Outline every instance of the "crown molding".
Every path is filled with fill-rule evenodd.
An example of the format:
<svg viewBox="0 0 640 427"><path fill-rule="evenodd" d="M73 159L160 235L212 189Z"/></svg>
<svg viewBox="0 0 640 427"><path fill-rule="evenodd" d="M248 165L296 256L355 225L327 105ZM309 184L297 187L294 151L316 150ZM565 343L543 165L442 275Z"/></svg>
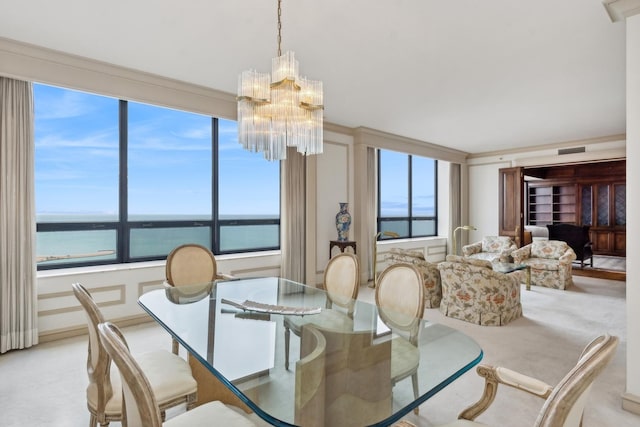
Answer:
<svg viewBox="0 0 640 427"><path fill-rule="evenodd" d="M640 14L640 0L603 0L603 4L612 22L616 22L623 21L627 18L636 14Z"/></svg>

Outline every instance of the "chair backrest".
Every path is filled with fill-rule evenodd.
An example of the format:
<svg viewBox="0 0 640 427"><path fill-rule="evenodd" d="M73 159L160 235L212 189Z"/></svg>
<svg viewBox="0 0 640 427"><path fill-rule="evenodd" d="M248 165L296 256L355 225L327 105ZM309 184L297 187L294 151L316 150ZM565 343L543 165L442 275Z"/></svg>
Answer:
<svg viewBox="0 0 640 427"><path fill-rule="evenodd" d="M618 338L610 335L603 335L592 341L585 349L576 365L555 387L543 406L535 424L536 427L579 427L581 422L589 391L593 382L604 369L613 357L618 343Z"/></svg>
<svg viewBox="0 0 640 427"><path fill-rule="evenodd" d="M110 379L110 370L111 360L108 354L101 345L98 330L98 325L104 322L104 318L100 310L88 291L80 283L73 283L72 287L75 296L83 308L87 319L89 340L88 349L87 370L90 386L95 388L97 392L97 406L96 411L99 413L104 413L106 404L113 394L113 391Z"/></svg>
<svg viewBox="0 0 640 427"><path fill-rule="evenodd" d="M375 299L381 319L392 328L411 332L411 341L415 343L417 336L418 326L424 313L424 291L421 272L415 266L410 264L401 263L391 265L385 268L378 279L375 294Z"/></svg>
<svg viewBox="0 0 640 427"><path fill-rule="evenodd" d="M566 242L574 251L579 259L583 259L585 255L585 247L590 241L589 231L590 227L589 225L581 226L570 224L561 223L559 224L547 224L549 240L557 240Z"/></svg>
<svg viewBox="0 0 640 427"><path fill-rule="evenodd" d="M349 253L341 253L330 259L325 269L323 282L329 298L331 302L343 307L352 309L359 290L359 266L357 257Z"/></svg>
<svg viewBox="0 0 640 427"><path fill-rule="evenodd" d="M173 249L167 258L165 270L167 283L173 286L177 286L211 282L215 280L217 275L217 267L215 258L212 252L207 248L201 245L195 244L184 244Z"/></svg>
<svg viewBox="0 0 640 427"><path fill-rule="evenodd" d="M131 355L127 345L119 329L110 322L98 324L100 338L105 349L113 360L121 374L123 399L123 426L130 427L162 427L162 422L159 408L147 378L136 361Z"/></svg>

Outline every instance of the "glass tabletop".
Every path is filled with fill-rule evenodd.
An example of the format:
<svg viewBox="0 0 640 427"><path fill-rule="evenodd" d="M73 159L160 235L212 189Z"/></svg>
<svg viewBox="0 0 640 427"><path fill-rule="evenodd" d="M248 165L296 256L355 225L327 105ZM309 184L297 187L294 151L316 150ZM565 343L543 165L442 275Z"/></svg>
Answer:
<svg viewBox="0 0 640 427"><path fill-rule="evenodd" d="M354 301L350 310L331 304L330 296L322 290L279 278L252 278L153 290L141 296L138 303L215 376L262 418L273 425L352 425L355 417L357 425L389 425L401 418L482 360L482 350L475 341L455 329L423 320L416 321L413 331L388 323L389 316L378 312L377 306L358 300ZM285 329L290 330L289 369L285 368ZM318 314L280 314L271 311L295 312L297 308L315 309ZM257 311L245 311L236 304L261 303ZM417 390L412 387L415 377Z"/></svg>
<svg viewBox="0 0 640 427"><path fill-rule="evenodd" d="M525 264L510 263L502 262L496 262L492 263L492 270L502 273L510 273L515 271L524 270L528 266Z"/></svg>

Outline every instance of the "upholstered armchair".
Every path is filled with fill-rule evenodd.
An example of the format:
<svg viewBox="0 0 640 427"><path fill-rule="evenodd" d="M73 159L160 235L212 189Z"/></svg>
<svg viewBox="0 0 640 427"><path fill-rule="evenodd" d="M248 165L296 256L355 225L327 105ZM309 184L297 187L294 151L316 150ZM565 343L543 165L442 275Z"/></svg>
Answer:
<svg viewBox="0 0 640 427"><path fill-rule="evenodd" d="M453 255L448 255L446 261L437 265L441 275L442 293L442 299L439 309L444 315L465 321L486 326L502 326L521 316L522 310L520 299L520 272L505 274L492 270L492 262Z"/></svg>
<svg viewBox="0 0 640 427"><path fill-rule="evenodd" d="M403 263L407 263L416 266L422 275L424 290L425 308L437 308L440 304L442 296L440 273L436 265L426 261L422 252L397 248L392 248L387 254L385 259L388 265Z"/></svg>
<svg viewBox="0 0 640 427"><path fill-rule="evenodd" d="M511 253L515 264L524 264L530 267L531 279L531 284L541 286L564 290L569 286L573 284L572 275L572 263L576 258L576 254L566 242L553 240L539 240L516 250Z"/></svg>
<svg viewBox="0 0 640 427"><path fill-rule="evenodd" d="M492 262L496 261L503 262L511 262L511 252L518 248L509 236L486 236L480 241L462 247L463 256L477 259L486 260Z"/></svg>

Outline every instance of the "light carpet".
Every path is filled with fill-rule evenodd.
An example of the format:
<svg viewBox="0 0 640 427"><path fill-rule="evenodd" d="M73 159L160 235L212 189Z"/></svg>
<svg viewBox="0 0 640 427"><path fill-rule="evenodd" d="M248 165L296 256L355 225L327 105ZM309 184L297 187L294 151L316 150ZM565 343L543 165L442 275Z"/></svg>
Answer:
<svg viewBox="0 0 640 427"><path fill-rule="evenodd" d="M640 426L640 416L621 410L621 396L625 387L626 326L625 321L625 282L575 276L575 285L564 291L535 287L530 291L522 290L523 317L503 327L484 327L445 317L436 309L425 310L426 319L454 327L474 338L484 350L484 363L505 366L539 378L551 384L556 383L574 365L584 346L594 337L606 332L619 336L621 341L613 361L594 384L584 419L584 426L611 427ZM87 336L81 336L40 345L27 350L10 352L0 356L0 426L87 426L89 421L85 398L86 380ZM421 427L432 427L452 421L461 410L478 399L483 389L483 381L471 370L421 406L419 416L409 415L405 418ZM542 404L541 400L530 395L505 388L499 390L495 405L477 420L498 427L532 426ZM172 340L155 322L123 329L133 353L161 347L170 350ZM372 302L374 294L372 289L362 285L359 298ZM116 427L121 423L111 423Z"/></svg>
<svg viewBox="0 0 640 427"><path fill-rule="evenodd" d="M574 276L574 285L564 291L533 286L530 292L522 286L521 298L524 316L502 327L490 327L476 325L443 316L437 308L424 311L426 319L453 327L474 338L484 350L484 358L481 363L507 367L554 385L574 366L583 348L596 336L606 333L619 336L620 342L614 359L594 384L584 416L584 426L613 427L640 426L640 417L621 409L621 396L625 389L626 375L626 327L625 282ZM482 393L484 382L473 369L421 406L419 416L409 415L405 418L418 426L429 427L453 421L462 409L478 400ZM543 401L536 397L510 388L500 387L495 403L476 420L497 427L533 426Z"/></svg>

